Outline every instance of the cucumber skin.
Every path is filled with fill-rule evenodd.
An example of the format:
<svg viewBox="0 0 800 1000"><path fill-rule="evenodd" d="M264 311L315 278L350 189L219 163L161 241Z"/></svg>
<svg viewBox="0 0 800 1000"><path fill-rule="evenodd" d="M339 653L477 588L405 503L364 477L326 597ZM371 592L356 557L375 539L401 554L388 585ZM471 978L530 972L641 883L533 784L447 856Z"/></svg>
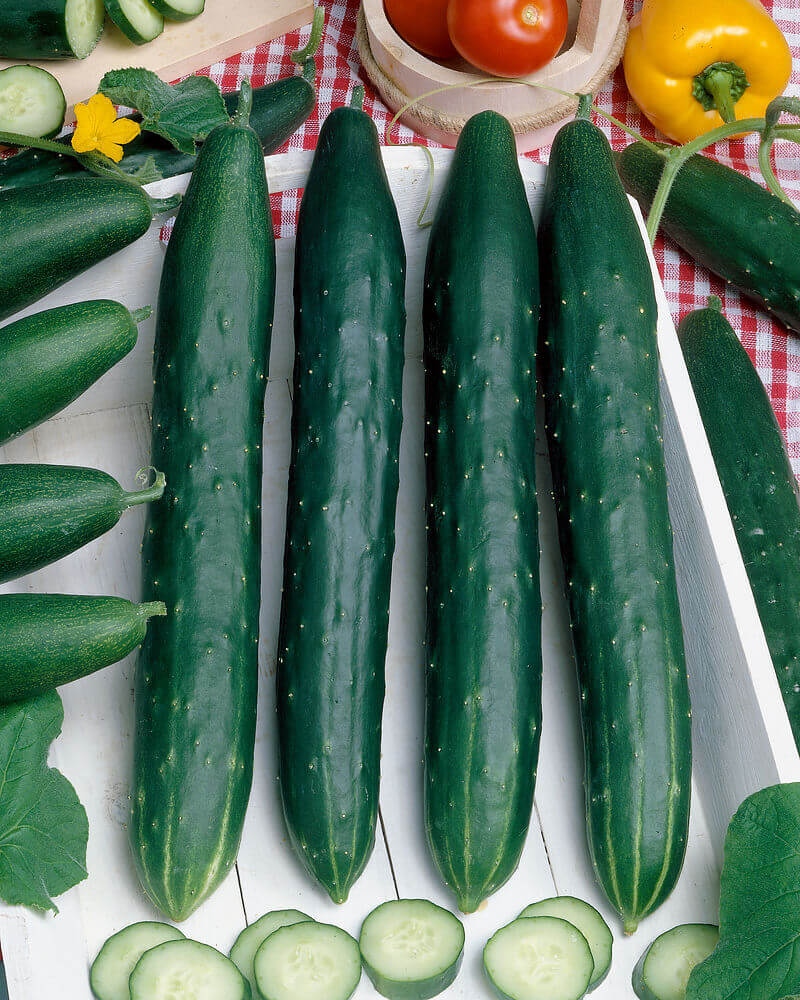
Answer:
<svg viewBox="0 0 800 1000"><path fill-rule="evenodd" d="M705 156L695 155L688 160L679 173L668 199L661 228L698 263L738 288L746 295L771 312L792 331L800 334L800 217L796 211L746 176ZM638 141L617 155L617 166L625 187L645 208L649 208L663 168L663 159Z"/></svg>
<svg viewBox="0 0 800 1000"><path fill-rule="evenodd" d="M163 0L147 0L165 19L173 22L182 23L189 21L199 16L203 13L204 7L196 13L186 13L178 12L170 3Z"/></svg>
<svg viewBox="0 0 800 1000"><path fill-rule="evenodd" d="M691 784L691 738L690 705L675 574L662 441L659 428L659 382L656 331L657 310L650 269L638 226L614 168L608 141L589 121L574 121L559 131L550 159L540 240L544 310L545 408L561 545L579 678L586 759L586 796L589 849L599 882L631 934L641 918L656 909L671 892L681 872L687 839Z"/></svg>
<svg viewBox="0 0 800 1000"><path fill-rule="evenodd" d="M143 547L144 592L166 602L171 615L150 631L139 660L136 685L135 773L130 834L134 858L145 890L156 905L177 922L188 916L225 877L235 861L251 786L255 732L260 590L262 431L275 287L275 248L263 157L256 134L248 128L225 124L212 131L200 154L167 249L161 283L154 358L153 453L168 481L163 501L149 507Z"/></svg>
<svg viewBox="0 0 800 1000"><path fill-rule="evenodd" d="M106 12L109 18L129 41L136 45L146 45L153 41L163 33L165 25L163 15L161 19L161 30L154 36L143 36L128 18L123 6L124 0L103 0Z"/></svg>
<svg viewBox="0 0 800 1000"><path fill-rule="evenodd" d="M144 640L149 615L164 613L153 605L136 605L120 598L32 594L0 594L0 633L4 636L0 651L0 704L24 700L90 674L122 659Z"/></svg>
<svg viewBox="0 0 800 1000"><path fill-rule="evenodd" d="M424 770L426 833L435 864L464 912L471 912L515 872L531 817L541 726L541 611L534 446L536 346L539 305L536 237L509 124L488 111L470 120L462 133L431 234L424 293L425 435L428 529L426 719Z"/></svg>
<svg viewBox="0 0 800 1000"><path fill-rule="evenodd" d="M0 58L28 60L74 58L75 54L68 41L65 18L66 0L4 0L0 7Z"/></svg>
<svg viewBox="0 0 800 1000"><path fill-rule="evenodd" d="M644 967L647 959L653 947L664 935L663 933L651 943L642 955L633 972L632 977L632 988L639 1000L664 1000L660 997L650 989L644 978ZM694 925L686 925L701 928L713 927L713 925L696 924ZM786 1000L791 1000L791 998L786 998Z"/></svg>
<svg viewBox="0 0 800 1000"><path fill-rule="evenodd" d="M767 393L747 353L723 314L711 307L688 315L679 328L679 339L755 599L795 739L800 747L800 604L800 494L782 435Z"/></svg>
<svg viewBox="0 0 800 1000"><path fill-rule="evenodd" d="M0 403L0 446L31 428L55 415L76 399L113 366L134 348L138 333L133 317L125 307L109 300L98 300L65 306L28 316L0 329L0 384L5 388Z"/></svg>
<svg viewBox="0 0 800 1000"><path fill-rule="evenodd" d="M103 178L79 176L56 183L46 183L23 189L0 192L0 230L4 234L0 250L0 321L28 306L95 264L132 243L147 231L153 217L148 195L140 188L126 182Z"/></svg>
<svg viewBox="0 0 800 1000"><path fill-rule="evenodd" d="M405 253L399 221L381 158L377 130L368 116L349 107L334 110L324 124L300 210L295 267L295 350L292 442L277 685L281 793L290 839L303 864L337 902L344 902L372 853L378 812L381 727L402 414L405 318Z"/></svg>
<svg viewBox="0 0 800 1000"><path fill-rule="evenodd" d="M316 105L316 94L313 86L301 76L291 76L253 90L253 109L249 123L258 135L265 155L270 155L282 146L308 118ZM85 173L84 169L74 158L37 150L28 149L0 161L0 191L29 187L34 184ZM182 153L153 133L142 133L133 142L125 146L125 155L118 166L127 173L135 173L151 157L164 179L192 171L198 157ZM239 91L223 95L228 112L234 113ZM68 145L70 136L63 141Z"/></svg>

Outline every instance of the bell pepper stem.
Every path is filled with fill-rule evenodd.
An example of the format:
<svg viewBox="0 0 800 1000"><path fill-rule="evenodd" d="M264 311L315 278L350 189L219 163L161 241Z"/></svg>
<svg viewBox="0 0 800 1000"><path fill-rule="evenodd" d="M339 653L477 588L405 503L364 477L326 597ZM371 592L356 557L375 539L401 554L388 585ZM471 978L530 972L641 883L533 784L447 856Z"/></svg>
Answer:
<svg viewBox="0 0 800 1000"><path fill-rule="evenodd" d="M735 121L736 117L735 104L732 94L732 78L729 72L723 71L716 71L708 76L705 82L705 86L712 96L717 110L724 122L729 123Z"/></svg>
<svg viewBox="0 0 800 1000"><path fill-rule="evenodd" d="M745 72L738 64L731 62L714 62L694 77L692 91L693 96L706 111L717 110L724 122L729 123L735 121L736 116L735 105L750 85Z"/></svg>

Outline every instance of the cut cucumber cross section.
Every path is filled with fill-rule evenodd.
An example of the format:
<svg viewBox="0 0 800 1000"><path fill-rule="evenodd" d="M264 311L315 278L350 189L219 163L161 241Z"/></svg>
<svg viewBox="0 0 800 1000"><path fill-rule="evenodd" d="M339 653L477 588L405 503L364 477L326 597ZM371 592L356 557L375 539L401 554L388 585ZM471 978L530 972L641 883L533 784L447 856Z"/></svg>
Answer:
<svg viewBox="0 0 800 1000"><path fill-rule="evenodd" d="M65 26L67 39L74 55L81 60L85 58L95 49L103 30L105 16L103 0L66 0L65 11Z"/></svg>
<svg viewBox="0 0 800 1000"><path fill-rule="evenodd" d="M153 7L168 20L181 22L191 20L203 12L206 0L151 0Z"/></svg>
<svg viewBox="0 0 800 1000"><path fill-rule="evenodd" d="M484 949L484 967L490 982L503 1000L580 1000L586 993L593 975L594 963L588 942L576 927L562 919L548 916L518 919L495 933Z"/></svg>
<svg viewBox="0 0 800 1000"><path fill-rule="evenodd" d="M167 924L155 922L140 922L129 926L110 937L104 944L91 967L90 986L93 994L100 1000L130 1000L129 981L132 972L143 954L155 947L170 941L181 940L185 937L180 930Z"/></svg>
<svg viewBox="0 0 800 1000"><path fill-rule="evenodd" d="M56 135L63 126L66 108L66 102L62 88L54 76L45 70L36 66L18 65L0 71L0 131L11 132L36 138L48 138Z"/></svg>
<svg viewBox="0 0 800 1000"><path fill-rule="evenodd" d="M692 970L712 953L719 942L719 929L714 925L690 924L675 927L658 937L645 952L634 971L632 981L634 991L641 1000L684 1000L688 983Z"/></svg>
<svg viewBox="0 0 800 1000"><path fill-rule="evenodd" d="M234 964L225 956L212 947L188 939L166 942L146 952L133 969L129 982L130 1000L250 1000L250 986Z"/></svg>
<svg viewBox="0 0 800 1000"><path fill-rule="evenodd" d="M594 971L589 986L590 991L597 987L606 977L611 965L613 941L613 935L606 921L594 907L579 899L567 896L561 896L544 900L529 906L520 914L521 918L544 916L556 917L565 920L577 928L586 939L592 953L594 964Z"/></svg>
<svg viewBox="0 0 800 1000"><path fill-rule="evenodd" d="M164 29L164 17L146 0L104 0L106 9L111 19L130 41L138 45L146 44L160 35Z"/></svg>
<svg viewBox="0 0 800 1000"><path fill-rule="evenodd" d="M254 961L255 955L262 943L274 932L282 927L313 920L301 911L290 909L269 912L244 929L237 938L230 952L230 957L250 983L255 997L259 996L254 976Z"/></svg>
<svg viewBox="0 0 800 1000"><path fill-rule="evenodd" d="M348 933L334 926L313 922L303 922L279 929L267 938L257 951L254 962L254 974L258 991L263 1000L349 1000L358 985L361 975L361 959L358 944ZM132 1000L140 999L132 995Z"/></svg>
<svg viewBox="0 0 800 1000"><path fill-rule="evenodd" d="M364 967L376 990L390 1000L427 1000L438 995L450 986L457 976L462 960L465 935L461 921L450 912L426 900L393 900L378 907L367 917L362 926L359 943Z"/></svg>

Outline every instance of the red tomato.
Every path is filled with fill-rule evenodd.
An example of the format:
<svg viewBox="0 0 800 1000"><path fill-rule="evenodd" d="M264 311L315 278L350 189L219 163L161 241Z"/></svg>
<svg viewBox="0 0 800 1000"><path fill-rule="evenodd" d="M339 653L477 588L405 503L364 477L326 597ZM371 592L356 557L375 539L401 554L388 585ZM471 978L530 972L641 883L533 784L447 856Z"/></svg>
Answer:
<svg viewBox="0 0 800 1000"><path fill-rule="evenodd" d="M451 58L457 55L448 33L447 16L448 0L385 0L386 13L395 30L405 41L424 54L436 58Z"/></svg>
<svg viewBox="0 0 800 1000"><path fill-rule="evenodd" d="M464 58L478 68L493 75L516 78L529 75L547 64L555 57L565 40L568 22L567 0L449 0L448 19L450 36L456 48Z"/></svg>

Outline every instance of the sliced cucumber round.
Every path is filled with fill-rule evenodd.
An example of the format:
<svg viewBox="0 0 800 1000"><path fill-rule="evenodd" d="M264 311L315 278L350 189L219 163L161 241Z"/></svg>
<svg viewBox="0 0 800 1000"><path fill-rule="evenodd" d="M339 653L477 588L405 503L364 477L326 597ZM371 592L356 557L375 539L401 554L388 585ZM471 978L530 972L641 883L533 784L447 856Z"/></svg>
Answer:
<svg viewBox="0 0 800 1000"><path fill-rule="evenodd" d="M146 0L104 0L106 9L111 19L130 41L138 45L143 45L153 40L164 31L164 17Z"/></svg>
<svg viewBox="0 0 800 1000"><path fill-rule="evenodd" d="M504 1000L580 1000L586 993L594 972L594 963L588 942L578 929L563 919L547 916L518 919L496 932L486 945L483 956L486 974L497 993Z"/></svg>
<svg viewBox="0 0 800 1000"><path fill-rule="evenodd" d="M66 100L62 89L56 78L46 70L33 65L14 65L0 71L0 131L11 132L35 138L49 138L58 134L63 125L66 109Z"/></svg>
<svg viewBox="0 0 800 1000"><path fill-rule="evenodd" d="M139 922L125 928L112 936L105 942L92 965L90 973L90 987L97 1000L130 1000L129 981L132 971L145 953L153 948L170 941L181 940L185 937L182 932L173 926L157 922Z"/></svg>
<svg viewBox="0 0 800 1000"><path fill-rule="evenodd" d="M190 20L200 15L204 11L205 0L150 0L154 8L167 20L180 22Z"/></svg>
<svg viewBox="0 0 800 1000"><path fill-rule="evenodd" d="M390 1000L427 1000L443 992L455 979L461 966L465 936L463 924L451 912L425 900L392 900L381 905L371 912L362 925L359 944L364 967L376 990Z"/></svg>
<svg viewBox="0 0 800 1000"><path fill-rule="evenodd" d="M258 991L263 1000L349 1000L358 985L361 975L361 959L358 944L349 934L335 926L313 922L303 922L279 929L267 938L257 951L254 961L254 975Z"/></svg>
<svg viewBox="0 0 800 1000"><path fill-rule="evenodd" d="M658 937L645 952L634 970L632 981L634 991L641 1000L684 1000L687 986L692 970L713 952L719 942L719 929L714 925L690 924L675 927Z"/></svg>
<svg viewBox="0 0 800 1000"><path fill-rule="evenodd" d="M102 34L105 18L103 0L66 0L65 13L65 26L68 42L76 58L84 59L94 50Z"/></svg>
<svg viewBox="0 0 800 1000"><path fill-rule="evenodd" d="M254 959L257 951L266 938L282 927L309 921L313 919L300 911L290 909L269 912L244 929L237 938L230 952L230 957L250 983L254 998L258 996L254 975Z"/></svg>
<svg viewBox="0 0 800 1000"><path fill-rule="evenodd" d="M185 939L162 944L144 953L132 972L129 982L129 1000L250 1000L250 985L232 961L211 946Z"/></svg>
<svg viewBox="0 0 800 1000"><path fill-rule="evenodd" d="M607 976L612 960L613 934L605 920L597 910L585 901L569 896L561 896L547 899L529 906L520 914L521 918L544 916L557 917L567 921L578 929L586 939L591 950L594 963L594 971L589 986L589 991L595 989Z"/></svg>

